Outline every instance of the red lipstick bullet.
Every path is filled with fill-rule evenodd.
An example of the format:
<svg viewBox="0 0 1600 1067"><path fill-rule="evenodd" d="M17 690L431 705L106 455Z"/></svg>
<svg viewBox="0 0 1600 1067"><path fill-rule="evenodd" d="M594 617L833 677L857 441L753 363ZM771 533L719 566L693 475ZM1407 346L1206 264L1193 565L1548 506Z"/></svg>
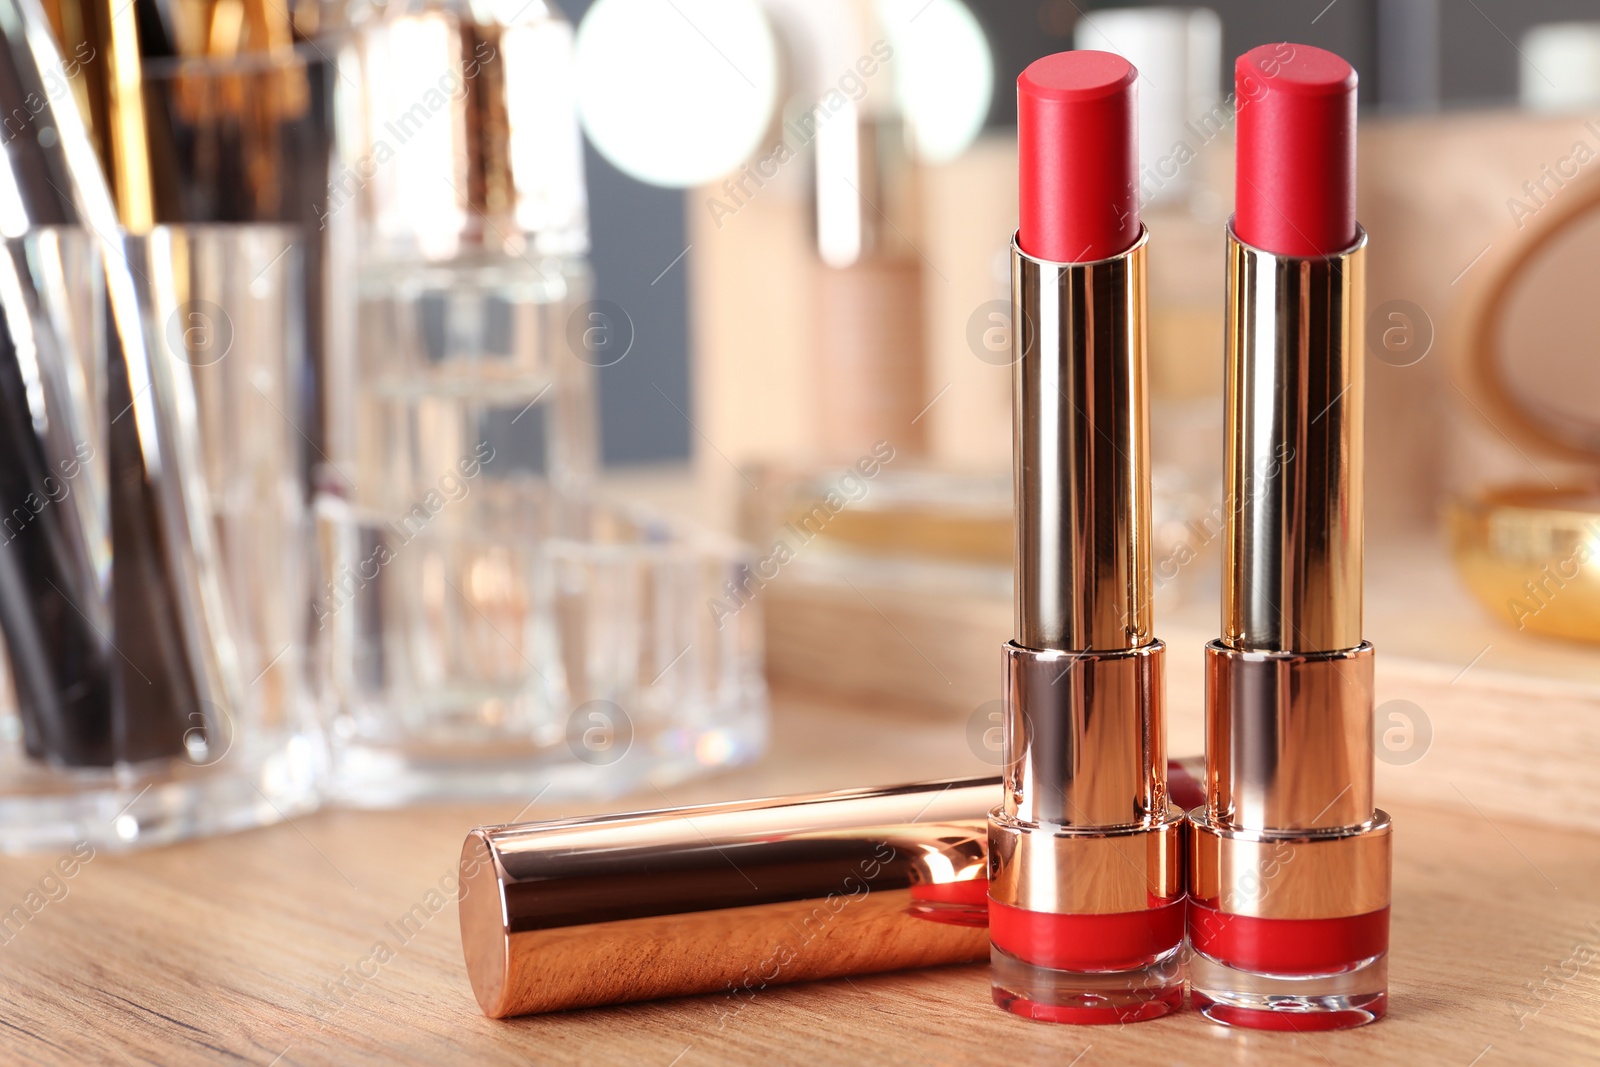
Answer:
<svg viewBox="0 0 1600 1067"><path fill-rule="evenodd" d="M1140 235L1137 186L1136 71L1123 57L1104 52L1084 50L1054 54L1031 63L1018 78L1019 206L1018 245L1025 254L1051 262L1078 263L1106 259L1130 250Z"/></svg>
<svg viewBox="0 0 1600 1067"><path fill-rule="evenodd" d="M1235 232L1241 242L1278 255L1304 257L1333 255L1349 249L1356 241L1355 181L1357 72L1338 55L1311 46L1280 44L1261 45L1239 57L1236 63L1237 134Z"/></svg>

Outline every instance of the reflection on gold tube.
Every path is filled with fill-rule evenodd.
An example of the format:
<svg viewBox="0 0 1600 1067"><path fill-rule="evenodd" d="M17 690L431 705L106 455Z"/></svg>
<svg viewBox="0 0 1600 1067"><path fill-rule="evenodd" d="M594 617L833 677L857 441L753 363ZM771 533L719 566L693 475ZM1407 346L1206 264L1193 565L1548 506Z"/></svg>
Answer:
<svg viewBox="0 0 1600 1067"><path fill-rule="evenodd" d="M1014 370L1014 475L1016 486L1016 643L1024 648L1078 651L1135 649L1151 642L1152 563L1145 307L1145 250L1149 233L1143 232L1131 250L1106 260L1083 264L1055 264L1030 257L1013 243L1014 326L1017 361Z"/></svg>
<svg viewBox="0 0 1600 1067"><path fill-rule="evenodd" d="M733 1011L763 987L803 980L979 959L988 955L985 811L999 794L999 779L988 778L799 796L475 830L465 841L460 867L461 931L468 973L483 1012L498 1017L668 996L723 992Z"/></svg>
<svg viewBox="0 0 1600 1067"><path fill-rule="evenodd" d="M1236 649L1308 652L1339 651L1361 643L1363 499L1363 385L1361 333L1364 301L1364 232L1350 251L1321 259L1280 256L1247 246L1229 228L1228 242L1229 295L1227 337L1225 468L1227 517L1222 641Z"/></svg>

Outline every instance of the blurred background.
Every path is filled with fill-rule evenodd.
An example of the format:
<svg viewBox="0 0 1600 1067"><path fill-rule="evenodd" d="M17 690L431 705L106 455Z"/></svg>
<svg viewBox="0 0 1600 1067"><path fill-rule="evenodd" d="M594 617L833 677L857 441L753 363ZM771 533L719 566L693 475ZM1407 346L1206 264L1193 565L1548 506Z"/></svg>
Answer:
<svg viewBox="0 0 1600 1067"><path fill-rule="evenodd" d="M1218 634L1226 497L1222 475L1225 228L1234 202L1234 57L1263 42L1331 48L1359 70L1358 217L1365 229L1365 637L1375 645L1377 796L1407 835L1395 863L1395 1049L1465 1064L1514 1047L1524 1063L1592 1059L1595 1001L1571 976L1593 953L1594 848L1574 813L1593 809L1600 731L1600 7L1588 0L1224 0L1177 6L1079 0L0 0L0 854L8 1025L30 1059L183 1061L227 1049L263 1062L442 1062L478 1040L484 1061L628 1056L653 1063L840 1058L914 1063L1037 1048L1085 1058L1079 1029L1011 1029L989 1005L987 965L767 992L773 953L720 995L501 1024L479 1016L462 976L463 950L513 912L468 908L465 946L451 912L471 884L457 861L470 828L906 783L967 778L972 798L1001 768L1001 645L1014 636L1010 244L1017 217L1015 77L1033 59L1074 47L1122 52L1139 69L1140 193L1147 248L1155 635L1165 641L1167 754L1194 767L1204 747L1204 646ZM699 971L700 942L593 940L589 903L632 915L637 892L696 907L698 858L780 904L767 873L744 871L686 817L645 878L608 878L599 837L536 830L574 881L555 956L524 956L512 982L638 992L677 961ZM822 939L839 960L867 959L901 898L887 896ZM905 853L981 875L975 851L932 819ZM714 912L646 916L647 928L753 946ZM1323 1059L1320 1042L1217 1044L1214 1056ZM741 815L745 846L832 856L825 835L781 839Z"/></svg>
<svg viewBox="0 0 1600 1067"><path fill-rule="evenodd" d="M1541 104L1559 97L1575 107L1592 91L1582 61L1550 70L1554 85L1527 68L1526 34L1537 27L1594 17L1585 0L1483 0L1458 11L1436 0L1338 0L1334 3L1276 3L1271 0L1226 0L1206 6L1217 14L1221 31L1219 56L1234 57L1259 44L1281 40L1300 41L1337 52L1356 66L1361 76L1361 105L1367 113L1387 116L1515 107L1525 97ZM652 339L650 373L638 365L602 379L600 389L605 461L610 465L686 459L694 446L693 431L653 392L651 381L676 399L687 394L691 332L687 293L676 285L663 296L642 264L669 261L690 242L682 218L687 204L617 170L590 147L586 160L592 200L597 285L606 295L635 311ZM1008 3L967 3L992 60L995 89L983 122L983 133L1003 138L1015 125L1014 77L1034 58L1073 46L1075 34L1101 10L1172 7L1168 5L1062 0ZM1231 86L1231 66L1219 61L1215 89L1221 95ZM576 20L590 4L573 0L564 6ZM1555 34L1548 30L1533 39L1550 47ZM1575 40L1567 50L1580 53L1584 46Z"/></svg>
<svg viewBox="0 0 1600 1067"><path fill-rule="evenodd" d="M0 719L0 845L23 848L84 837L127 846L250 826L330 803L385 807L427 800L612 796L760 758L816 701L967 736L961 758L998 763L996 648L1012 627L1009 241L1016 215L1015 76L1034 58L1071 47L1120 51L1140 68L1140 194L1148 227L1157 629L1172 649L1173 751L1200 751L1200 649L1216 628L1221 530L1222 233L1232 204L1233 56L1284 39L1338 51L1360 70L1359 216L1368 231L1367 418L1368 635L1383 649L1378 725L1396 788L1432 793L1461 762L1421 763L1439 722L1455 723L1457 757L1486 775L1509 743L1556 781L1587 742L1548 746L1480 713L1535 684L1562 701L1577 739L1600 686L1600 434L1593 287L1600 263L1600 21L1578 0L1223 0L1203 6L941 0L154 0L0 0L13 6L0 93L10 184L0 183L0 231L11 259L0 285L10 345L0 376L16 476L0 485L7 537L26 564L0 573L10 699ZM1496 794L1512 811L1547 807L1520 777ZM765 768L802 759L780 744Z"/></svg>

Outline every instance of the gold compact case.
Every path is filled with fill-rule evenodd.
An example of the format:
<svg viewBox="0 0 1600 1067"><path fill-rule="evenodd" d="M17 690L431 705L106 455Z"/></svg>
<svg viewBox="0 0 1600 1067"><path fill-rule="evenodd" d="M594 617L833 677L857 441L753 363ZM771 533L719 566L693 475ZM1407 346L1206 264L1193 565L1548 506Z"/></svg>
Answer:
<svg viewBox="0 0 1600 1067"><path fill-rule="evenodd" d="M1519 484L1497 484L1457 498L1449 508L1449 527L1456 566L1469 590L1495 617L1517 630L1600 643L1600 364L1593 351L1600 326L1600 303L1593 299L1592 280L1600 270L1600 180L1573 181L1524 223L1516 244L1490 264L1466 314L1456 370L1459 387L1482 416L1521 453L1535 473Z"/></svg>
<svg viewBox="0 0 1600 1067"><path fill-rule="evenodd" d="M1456 565L1472 593L1510 625L1554 636L1600 642L1600 488L1552 490L1547 487L1518 486L1493 489L1454 503L1451 510L1451 529Z"/></svg>

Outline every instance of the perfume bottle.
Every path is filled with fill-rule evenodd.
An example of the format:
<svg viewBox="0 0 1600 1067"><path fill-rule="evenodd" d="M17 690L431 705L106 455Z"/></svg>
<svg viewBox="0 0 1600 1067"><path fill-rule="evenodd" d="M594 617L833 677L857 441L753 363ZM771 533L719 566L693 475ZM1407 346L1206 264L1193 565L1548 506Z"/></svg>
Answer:
<svg viewBox="0 0 1600 1067"><path fill-rule="evenodd" d="M345 480L357 503L403 516L447 474L468 457L479 459L502 481L524 472L573 489L593 475L595 452L590 398L593 366L613 361L625 330L600 308L586 316L588 236L580 141L574 116L571 26L546 2L529 3L509 23L485 22L478 8L446 1L368 12L357 20L356 45L361 81L355 134L346 137L326 211L358 210L356 384L351 436L340 442L354 467L338 465L327 473ZM567 358L567 326L574 328L578 358Z"/></svg>
<svg viewBox="0 0 1600 1067"><path fill-rule="evenodd" d="M332 559L316 609L318 626L337 640L335 736L444 744L491 742L508 729L534 730L524 561L513 545L518 536L550 536L564 525L557 490L575 490L593 474L592 368L567 355L562 331L588 293L585 204L578 133L571 119L571 28L550 6L535 1L510 23L483 22L479 10L450 2L368 9L354 19L359 89L331 187L327 213L358 212L354 370L332 407L335 454L322 474L321 514L335 522ZM370 634L348 633L346 615L361 616Z"/></svg>
<svg viewBox="0 0 1600 1067"><path fill-rule="evenodd" d="M354 359L331 397L333 454L323 473L319 510L325 569L316 611L333 711L334 793L348 802L381 805L431 797L591 793L614 788L671 764L683 771L748 755L763 743L765 719L755 615L714 621L705 605L743 557L596 498L595 375L627 354L633 328L623 308L590 298L586 202L574 94L571 27L551 5L535 0L502 22L493 11L448 0L365 11L356 17L353 48L360 81L327 211L359 211Z"/></svg>

